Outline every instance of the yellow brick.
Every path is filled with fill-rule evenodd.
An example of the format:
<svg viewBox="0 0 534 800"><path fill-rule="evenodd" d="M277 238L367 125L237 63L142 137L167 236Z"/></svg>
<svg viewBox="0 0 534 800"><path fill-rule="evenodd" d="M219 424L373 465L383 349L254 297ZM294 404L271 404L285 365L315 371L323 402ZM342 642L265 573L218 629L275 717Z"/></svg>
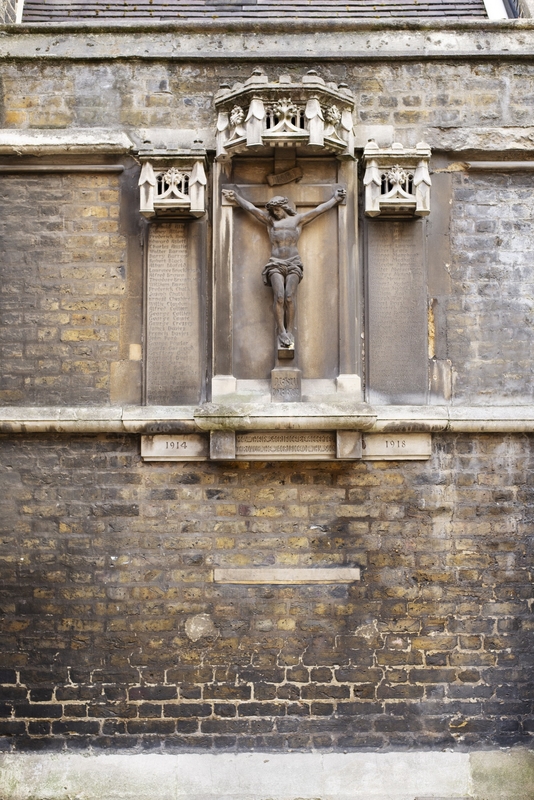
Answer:
<svg viewBox="0 0 534 800"><path fill-rule="evenodd" d="M288 631L296 629L296 621L292 618L284 618L277 621L277 625L278 629Z"/></svg>
<svg viewBox="0 0 534 800"><path fill-rule="evenodd" d="M83 329L75 330L69 329L63 331L61 335L61 341L79 341L100 340L100 333L94 329Z"/></svg>
<svg viewBox="0 0 534 800"><path fill-rule="evenodd" d="M88 207L82 208L81 213L82 217L95 217L102 218L108 216L108 208L101 206L90 206Z"/></svg>
<svg viewBox="0 0 534 800"><path fill-rule="evenodd" d="M27 119L27 114L21 111L17 111L7 110L4 117L4 122L6 126L25 126Z"/></svg>

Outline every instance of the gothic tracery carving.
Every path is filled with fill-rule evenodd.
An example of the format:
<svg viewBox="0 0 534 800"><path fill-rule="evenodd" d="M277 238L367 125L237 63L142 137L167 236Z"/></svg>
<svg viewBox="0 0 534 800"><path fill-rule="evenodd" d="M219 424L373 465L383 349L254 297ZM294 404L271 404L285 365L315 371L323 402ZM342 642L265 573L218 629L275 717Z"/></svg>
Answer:
<svg viewBox="0 0 534 800"><path fill-rule="evenodd" d="M418 143L414 149L405 149L400 143L395 143L389 148L379 148L375 141L370 140L364 151L365 173L364 177L365 195L365 212L367 216L415 216L424 217L430 213L430 193L431 181L428 167L431 152L429 146L423 142Z"/></svg>
<svg viewBox="0 0 534 800"><path fill-rule="evenodd" d="M217 160L227 160L237 153L247 152L247 148L266 146L312 146L335 154L341 158L354 158L354 139L352 113L354 102L353 95L344 84L327 83L313 70L309 71L299 83L293 83L289 75L281 75L278 82L270 82L262 70L255 70L245 84L223 85L217 95L215 101L218 112L217 131Z"/></svg>

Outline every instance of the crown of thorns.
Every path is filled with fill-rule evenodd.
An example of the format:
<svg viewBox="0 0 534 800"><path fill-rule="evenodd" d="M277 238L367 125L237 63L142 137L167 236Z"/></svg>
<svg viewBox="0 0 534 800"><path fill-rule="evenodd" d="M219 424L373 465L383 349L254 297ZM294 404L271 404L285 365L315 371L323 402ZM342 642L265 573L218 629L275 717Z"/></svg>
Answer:
<svg viewBox="0 0 534 800"><path fill-rule="evenodd" d="M267 202L265 206L268 211L276 207L281 207L290 215L295 215L296 211L289 205L289 201L287 197L280 196L276 196Z"/></svg>

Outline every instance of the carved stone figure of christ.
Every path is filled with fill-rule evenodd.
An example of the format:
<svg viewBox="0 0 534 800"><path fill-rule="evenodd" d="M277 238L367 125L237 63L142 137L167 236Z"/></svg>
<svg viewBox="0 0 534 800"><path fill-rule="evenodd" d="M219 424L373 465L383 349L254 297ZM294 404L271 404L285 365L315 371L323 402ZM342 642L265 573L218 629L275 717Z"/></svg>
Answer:
<svg viewBox="0 0 534 800"><path fill-rule="evenodd" d="M272 286L278 340L281 347L288 348L294 344L294 327L296 296L297 288L303 276L303 265L297 247L303 227L331 208L343 201L347 192L339 187L329 200L319 205L315 209L299 214L290 206L287 197L276 196L266 203L266 211L255 206L233 190L222 190L226 199L237 204L252 215L267 228L271 244L271 256L262 273L264 284Z"/></svg>

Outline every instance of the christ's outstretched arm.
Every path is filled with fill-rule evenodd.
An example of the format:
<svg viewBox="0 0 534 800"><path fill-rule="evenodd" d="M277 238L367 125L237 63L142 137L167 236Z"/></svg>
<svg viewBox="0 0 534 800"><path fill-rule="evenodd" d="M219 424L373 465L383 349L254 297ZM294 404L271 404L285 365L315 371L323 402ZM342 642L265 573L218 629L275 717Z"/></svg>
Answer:
<svg viewBox="0 0 534 800"><path fill-rule="evenodd" d="M235 191L228 189L223 189L222 192L226 199L237 203L241 207L253 215L259 221L266 225L271 221L268 213L258 208L244 198Z"/></svg>
<svg viewBox="0 0 534 800"><path fill-rule="evenodd" d="M309 223L334 206L342 202L346 196L346 190L338 187L335 191L333 196L327 201L319 205L315 209L297 215L298 223L303 226Z"/></svg>

